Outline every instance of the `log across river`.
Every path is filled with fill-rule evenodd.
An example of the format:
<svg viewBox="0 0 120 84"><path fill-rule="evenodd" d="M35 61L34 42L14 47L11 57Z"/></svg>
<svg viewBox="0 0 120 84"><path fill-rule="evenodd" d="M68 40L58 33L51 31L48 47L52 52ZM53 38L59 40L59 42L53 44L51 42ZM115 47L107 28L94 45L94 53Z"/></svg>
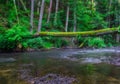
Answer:
<svg viewBox="0 0 120 84"><path fill-rule="evenodd" d="M104 28L106 29L94 30L90 31L76 32L40 32L34 35L35 36L59 36L68 37L81 36L94 36L107 34L111 33L115 33L116 31L116 34L119 30L119 28Z"/></svg>

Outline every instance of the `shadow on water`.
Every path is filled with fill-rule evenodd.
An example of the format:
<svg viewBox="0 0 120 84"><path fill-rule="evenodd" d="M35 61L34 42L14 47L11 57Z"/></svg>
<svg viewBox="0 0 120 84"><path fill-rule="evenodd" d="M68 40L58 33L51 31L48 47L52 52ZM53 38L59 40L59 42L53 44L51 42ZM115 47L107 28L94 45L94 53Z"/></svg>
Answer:
<svg viewBox="0 0 120 84"><path fill-rule="evenodd" d="M30 84L30 83L37 84L59 84L56 82L59 82L61 84L120 84L120 52L113 50L82 50L82 51L78 49L63 49L65 50L60 49L56 49L56 50L43 51L35 52L16 53L4 54L0 54L0 84L27 84L25 81L29 82L27 83ZM74 77L75 79L75 80L73 79ZM69 81L72 80L74 81ZM50 83L45 83L48 82Z"/></svg>

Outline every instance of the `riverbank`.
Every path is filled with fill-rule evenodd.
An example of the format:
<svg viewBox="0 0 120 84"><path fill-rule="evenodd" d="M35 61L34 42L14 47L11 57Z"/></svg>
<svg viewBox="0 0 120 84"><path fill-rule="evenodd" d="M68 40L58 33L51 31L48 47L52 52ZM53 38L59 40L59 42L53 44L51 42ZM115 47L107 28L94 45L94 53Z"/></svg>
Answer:
<svg viewBox="0 0 120 84"><path fill-rule="evenodd" d="M74 49L85 50L89 50L102 49L112 49L119 50L120 48L120 46L112 46L114 47L109 47L101 48L87 47L82 48L76 47L66 47L56 48L54 47L50 48L46 48L36 49L32 48L22 49L15 49L11 51L9 50L5 51L7 50L0 50L0 53L6 53L19 52L32 52L39 51L43 51L56 50L69 49Z"/></svg>

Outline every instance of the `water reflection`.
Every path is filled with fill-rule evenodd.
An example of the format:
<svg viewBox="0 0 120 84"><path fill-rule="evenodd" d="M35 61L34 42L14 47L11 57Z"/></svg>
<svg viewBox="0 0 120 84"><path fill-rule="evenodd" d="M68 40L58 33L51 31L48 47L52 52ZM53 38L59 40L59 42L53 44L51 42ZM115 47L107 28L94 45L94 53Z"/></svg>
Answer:
<svg viewBox="0 0 120 84"><path fill-rule="evenodd" d="M68 82L70 81L65 78L72 79L76 78L74 79L78 80L72 83L79 84L120 84L120 52L113 50L108 51L108 50L102 51L104 50L82 50L82 51L78 49L67 49L63 50L57 49L55 50L44 51L34 52L16 53L4 54L0 54L0 84L29 84L35 82L38 84L39 84L38 81L40 81L42 77L43 79L44 77L45 79L43 84L49 84L45 82L50 81L52 81L52 83L48 83L51 84L58 84L54 82L56 81L57 78L60 83L59 79L60 80L61 78L63 82L67 81ZM55 75L56 79L46 78L49 74L55 74ZM71 83L65 83L68 84L73 84ZM58 77L56 77L57 74Z"/></svg>

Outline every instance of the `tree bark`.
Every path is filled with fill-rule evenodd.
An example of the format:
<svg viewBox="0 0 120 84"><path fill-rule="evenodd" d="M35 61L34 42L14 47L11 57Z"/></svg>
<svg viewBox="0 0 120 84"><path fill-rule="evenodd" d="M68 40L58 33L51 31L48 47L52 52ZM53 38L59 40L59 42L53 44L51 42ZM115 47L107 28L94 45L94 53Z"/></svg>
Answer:
<svg viewBox="0 0 120 84"><path fill-rule="evenodd" d="M37 5L37 14L41 13L40 12L40 3L41 5L40 0Z"/></svg>
<svg viewBox="0 0 120 84"><path fill-rule="evenodd" d="M25 11L27 11L27 9L23 1L24 0L20 0L21 4L22 4Z"/></svg>
<svg viewBox="0 0 120 84"><path fill-rule="evenodd" d="M76 3L78 2L74 1L74 25L73 32L77 31L76 30L77 22L76 9Z"/></svg>
<svg viewBox="0 0 120 84"><path fill-rule="evenodd" d="M52 0L50 0L50 6L48 10L49 13L48 14L47 23L49 23L50 19L51 12L52 6Z"/></svg>
<svg viewBox="0 0 120 84"><path fill-rule="evenodd" d="M69 15L69 6L68 4L67 9L66 20L65 31L66 33L68 31L68 27Z"/></svg>
<svg viewBox="0 0 120 84"><path fill-rule="evenodd" d="M91 31L77 32L40 32L35 35L35 37L38 36L58 36L69 37L80 36L78 35L83 36L92 36L103 35L112 33L116 32L116 34L119 30L119 28L105 28L107 29L95 30Z"/></svg>
<svg viewBox="0 0 120 84"><path fill-rule="evenodd" d="M91 0L91 7L93 13L94 10L94 0Z"/></svg>
<svg viewBox="0 0 120 84"><path fill-rule="evenodd" d="M17 9L16 2L17 1L13 0L15 11L17 19L18 24L19 24L19 20L18 13Z"/></svg>
<svg viewBox="0 0 120 84"><path fill-rule="evenodd" d="M31 13L30 20L30 24L31 28L30 31L33 32L33 24L34 12L34 0L31 0Z"/></svg>
<svg viewBox="0 0 120 84"><path fill-rule="evenodd" d="M108 27L110 27L111 23L111 18L110 14L111 12L111 8L112 0L110 0L109 3L109 9L108 14L109 12L108 21Z"/></svg>
<svg viewBox="0 0 120 84"><path fill-rule="evenodd" d="M119 43L120 41L120 36L117 32L116 37L116 42Z"/></svg>
<svg viewBox="0 0 120 84"><path fill-rule="evenodd" d="M57 17L59 4L59 0L56 0L56 7L54 20L54 25L56 25L57 21Z"/></svg>
<svg viewBox="0 0 120 84"><path fill-rule="evenodd" d="M73 32L77 31L76 30L77 21L75 20L77 19L76 15L76 11L74 11L74 27Z"/></svg>
<svg viewBox="0 0 120 84"><path fill-rule="evenodd" d="M38 28L38 32L40 32L41 31L42 23L43 14L44 10L44 6L45 0L42 0L41 9L40 10L39 21Z"/></svg>

